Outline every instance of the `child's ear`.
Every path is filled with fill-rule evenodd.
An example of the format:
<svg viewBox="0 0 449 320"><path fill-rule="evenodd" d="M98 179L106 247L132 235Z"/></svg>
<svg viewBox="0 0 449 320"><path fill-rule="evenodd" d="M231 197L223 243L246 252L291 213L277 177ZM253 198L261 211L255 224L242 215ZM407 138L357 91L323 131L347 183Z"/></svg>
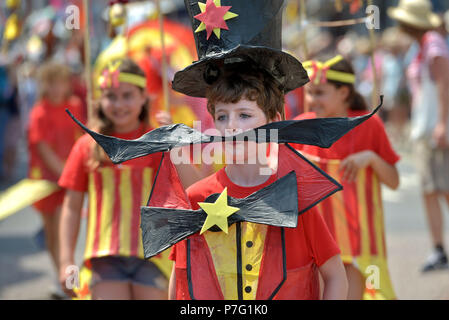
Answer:
<svg viewBox="0 0 449 320"><path fill-rule="evenodd" d="M347 86L341 86L341 87L337 89L337 90L339 94L342 99L342 101L347 101L349 97L350 93L350 88Z"/></svg>
<svg viewBox="0 0 449 320"><path fill-rule="evenodd" d="M272 118L270 122L277 122L282 120L282 116L281 116L280 112L276 112L276 114L274 118L273 119Z"/></svg>

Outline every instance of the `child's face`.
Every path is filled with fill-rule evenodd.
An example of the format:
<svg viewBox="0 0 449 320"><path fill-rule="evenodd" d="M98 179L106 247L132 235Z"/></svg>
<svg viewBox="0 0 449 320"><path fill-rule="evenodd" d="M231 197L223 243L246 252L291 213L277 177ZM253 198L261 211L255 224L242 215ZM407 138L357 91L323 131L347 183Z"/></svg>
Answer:
<svg viewBox="0 0 449 320"><path fill-rule="evenodd" d="M250 101L242 98L240 101L234 104L232 103L222 103L220 102L215 105L215 114L214 116L215 126L221 134L227 136L236 134L240 132L250 130L266 124L269 122L265 114L255 101ZM238 159L245 160L246 164L248 159L257 159L257 150L255 142L249 142L239 141L234 143L230 142L225 143L225 150L227 158L231 157L234 162ZM274 118L272 121L280 121L280 115L279 113L275 120Z"/></svg>
<svg viewBox="0 0 449 320"><path fill-rule="evenodd" d="M323 118L328 117L338 117L346 115L347 105L346 101L348 93L348 88L345 86L338 88L330 83L318 84L308 83L305 87L305 103L307 110L316 113L317 117Z"/></svg>
<svg viewBox="0 0 449 320"><path fill-rule="evenodd" d="M132 84L120 82L118 88L111 88L102 90L101 103L101 107L104 114L113 124L115 128L115 131L122 132L133 131L139 124L139 116L147 97L145 91Z"/></svg>
<svg viewBox="0 0 449 320"><path fill-rule="evenodd" d="M68 97L70 92L70 83L68 79L55 79L48 84L47 93L49 99L55 104L60 104L64 102Z"/></svg>
<svg viewBox="0 0 449 320"><path fill-rule="evenodd" d="M255 101L250 101L242 98L240 101L234 104L230 103L224 103L218 102L215 107L215 113L214 117L215 125L222 135L225 135L226 131L236 131L234 130L246 131L267 124L268 120L265 114Z"/></svg>

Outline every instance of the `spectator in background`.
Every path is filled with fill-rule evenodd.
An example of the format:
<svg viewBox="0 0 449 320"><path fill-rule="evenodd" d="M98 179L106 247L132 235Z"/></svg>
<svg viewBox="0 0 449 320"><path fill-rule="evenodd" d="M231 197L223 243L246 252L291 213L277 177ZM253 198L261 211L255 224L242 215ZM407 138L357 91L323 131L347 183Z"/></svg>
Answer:
<svg viewBox="0 0 449 320"><path fill-rule="evenodd" d="M381 42L381 46L384 53L383 57L382 70L381 88L380 92L384 95L384 108L386 115L387 128L395 144L400 144L409 139L404 139L405 131L405 125L407 124L409 116L409 92L406 84L405 73L404 57L412 41L410 37L404 37L398 27L390 27L383 32Z"/></svg>
<svg viewBox="0 0 449 320"><path fill-rule="evenodd" d="M399 23L400 29L419 43L419 52L407 69L407 75L412 95L412 106L411 135L417 156L418 169L420 174L426 212L434 246L434 251L429 257L422 270L424 272L448 267L447 258L443 242L443 219L439 200L444 197L449 205L449 49L447 43L441 34L435 31L441 24L441 20L438 15L432 12L432 5L429 0L400 0L398 7L392 7L388 9L388 15Z"/></svg>
<svg viewBox="0 0 449 320"><path fill-rule="evenodd" d="M16 91L9 78L7 67L5 65L1 65L0 68L0 180L7 178L7 173L4 169L4 161L6 149L6 139L7 133L6 129L11 118L17 108L16 99Z"/></svg>
<svg viewBox="0 0 449 320"><path fill-rule="evenodd" d="M65 112L66 107L76 116L84 122L81 100L71 94L71 72L66 66L52 62L48 62L38 69L37 83L39 87L39 99L31 111L28 130L28 138L30 159L29 168L29 178L34 179L43 179L56 183L61 175L66 160L75 141L82 135L82 131ZM56 270L59 269L58 249L59 245L58 234L58 229L60 212L65 193L64 189L60 190L33 204L34 208L41 214L44 228L46 245ZM64 296L58 282L53 294L56 298Z"/></svg>

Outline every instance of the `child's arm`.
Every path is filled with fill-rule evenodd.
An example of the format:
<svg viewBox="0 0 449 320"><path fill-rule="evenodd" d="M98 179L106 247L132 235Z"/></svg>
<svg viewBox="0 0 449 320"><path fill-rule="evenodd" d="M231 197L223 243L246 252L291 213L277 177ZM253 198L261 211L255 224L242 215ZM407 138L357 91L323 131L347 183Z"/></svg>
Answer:
<svg viewBox="0 0 449 320"><path fill-rule="evenodd" d="M63 204L59 229L60 246L59 265L60 269L59 274L60 283L63 289L71 298L76 296L73 290L66 287L66 280L70 275L66 275L66 269L68 266L75 265L74 257L74 253L78 236L81 216L81 211L83 203L84 193L79 191L67 190L66 193Z"/></svg>
<svg viewBox="0 0 449 320"><path fill-rule="evenodd" d="M175 265L176 261L175 263L174 261L171 276L169 282L168 300L176 300L176 280Z"/></svg>
<svg viewBox="0 0 449 320"><path fill-rule="evenodd" d="M187 146L179 147L175 148L170 151L170 157L172 162L175 166L183 186L186 189L198 181L208 176L213 173L213 169L211 165L203 163L198 167L192 163L191 152L191 146Z"/></svg>
<svg viewBox="0 0 449 320"><path fill-rule="evenodd" d="M201 169L197 167L193 164L180 164L176 165L175 164L180 179L182 183L184 188L186 189L198 181L212 174L212 169L210 166L203 164L201 165Z"/></svg>
<svg viewBox="0 0 449 320"><path fill-rule="evenodd" d="M63 161L62 161L50 147L47 143L43 142L39 142L38 144L37 142L37 148L39 155L49 170L57 176L59 177L63 171L64 165Z"/></svg>
<svg viewBox="0 0 449 320"><path fill-rule="evenodd" d="M343 172L343 179L351 182L355 181L358 171L367 167L371 166L378 177L380 181L392 189L397 189L399 185L399 174L397 169L395 165L391 165L383 159L375 152L371 150L366 150L351 155L344 159L341 164L339 170Z"/></svg>
<svg viewBox="0 0 449 320"><path fill-rule="evenodd" d="M348 292L348 286L346 274L340 255L336 255L326 261L319 269L319 270L324 282L323 300L346 300Z"/></svg>
<svg viewBox="0 0 449 320"><path fill-rule="evenodd" d="M183 146L185 147L175 148L170 152L172 161L176 167L179 177L182 183L184 188L186 189L193 184L198 181L208 176L213 173L211 166L203 164L202 163L200 168L191 163L190 154L190 146ZM173 123L171 116L167 111L161 111L156 114L155 118L160 126L164 126L169 125Z"/></svg>

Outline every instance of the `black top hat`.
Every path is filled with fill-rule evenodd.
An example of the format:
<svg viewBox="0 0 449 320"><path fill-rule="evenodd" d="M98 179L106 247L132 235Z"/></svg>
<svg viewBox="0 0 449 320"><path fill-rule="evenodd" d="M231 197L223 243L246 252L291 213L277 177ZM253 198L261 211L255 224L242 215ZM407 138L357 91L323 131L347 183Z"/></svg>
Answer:
<svg viewBox="0 0 449 320"><path fill-rule="evenodd" d="M220 77L222 67L229 63L246 61L255 63L259 67L271 74L279 83L285 93L303 85L309 81L307 73L297 59L282 51L282 40L281 36L283 0L200 0L205 2L190 0L185 0L185 5L191 19L199 60L175 74L172 86L174 90L195 97L205 97L207 87Z"/></svg>

